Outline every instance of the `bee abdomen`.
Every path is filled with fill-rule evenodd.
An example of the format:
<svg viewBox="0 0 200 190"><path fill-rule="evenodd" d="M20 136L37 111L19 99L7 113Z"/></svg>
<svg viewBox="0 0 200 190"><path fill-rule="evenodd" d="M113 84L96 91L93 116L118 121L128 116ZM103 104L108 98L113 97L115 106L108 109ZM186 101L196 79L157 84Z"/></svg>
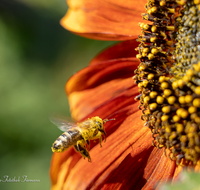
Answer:
<svg viewBox="0 0 200 190"><path fill-rule="evenodd" d="M71 129L66 132L64 132L61 136L60 135L56 141L58 142L58 141L62 143L64 149L66 149L73 145L79 140L81 139L81 136L79 131L75 129Z"/></svg>

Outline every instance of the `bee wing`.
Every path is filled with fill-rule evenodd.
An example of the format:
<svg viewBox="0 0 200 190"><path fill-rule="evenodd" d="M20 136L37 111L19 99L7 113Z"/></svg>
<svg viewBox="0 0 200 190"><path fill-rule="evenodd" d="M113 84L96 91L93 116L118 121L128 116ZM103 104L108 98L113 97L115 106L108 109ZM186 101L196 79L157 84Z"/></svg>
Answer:
<svg viewBox="0 0 200 190"><path fill-rule="evenodd" d="M72 119L72 118L56 114L51 114L49 118L50 118L50 121L60 129L60 130L65 132L69 130L70 128L75 127L77 126L75 122Z"/></svg>

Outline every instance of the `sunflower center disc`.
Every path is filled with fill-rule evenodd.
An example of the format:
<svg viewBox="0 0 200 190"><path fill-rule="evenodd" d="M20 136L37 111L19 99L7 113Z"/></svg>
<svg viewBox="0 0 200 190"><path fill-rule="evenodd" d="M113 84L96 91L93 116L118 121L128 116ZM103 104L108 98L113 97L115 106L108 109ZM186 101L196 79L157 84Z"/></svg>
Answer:
<svg viewBox="0 0 200 190"><path fill-rule="evenodd" d="M159 148L166 148L170 150L170 158L177 160L177 165L181 162L191 162L195 165L200 158L200 53L199 55L200 47L200 0L149 0L146 6L147 13L143 14L143 19L153 22L150 24L139 23L142 30L142 35L137 39L141 43L137 49L139 53L136 57L142 61L135 72L135 80L138 85L141 95L137 98L141 100L139 108L143 111L141 118L146 121L145 125L149 127L153 134L153 145Z"/></svg>

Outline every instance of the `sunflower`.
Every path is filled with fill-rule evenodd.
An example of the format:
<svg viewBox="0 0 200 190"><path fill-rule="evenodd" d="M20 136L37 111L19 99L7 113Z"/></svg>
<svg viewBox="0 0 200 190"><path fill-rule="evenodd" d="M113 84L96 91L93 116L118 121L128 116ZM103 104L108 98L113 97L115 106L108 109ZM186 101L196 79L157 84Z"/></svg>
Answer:
<svg viewBox="0 0 200 190"><path fill-rule="evenodd" d="M92 163L86 162L78 153L71 149L63 153L53 153L50 172L52 181L52 189L159 189L162 183L176 180L178 175L184 168L199 171L200 147L200 51L200 0L156 0L140 1L129 0L125 3L121 0L106 0L101 1L95 0L68 0L69 10L60 22L62 26L78 35L95 39L106 40L119 40L124 41L109 48L95 57L88 66L71 77L66 85L66 92L68 96L72 115L76 120L81 121L94 116L98 116L102 118L113 118L117 120L104 124L108 139L101 149L97 143L92 142L90 152Z"/></svg>

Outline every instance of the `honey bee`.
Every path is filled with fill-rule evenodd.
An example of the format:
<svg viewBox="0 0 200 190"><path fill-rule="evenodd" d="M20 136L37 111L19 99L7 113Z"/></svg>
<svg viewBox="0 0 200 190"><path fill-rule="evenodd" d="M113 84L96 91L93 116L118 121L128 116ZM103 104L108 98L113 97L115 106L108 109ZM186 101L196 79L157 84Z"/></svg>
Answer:
<svg viewBox="0 0 200 190"><path fill-rule="evenodd" d="M83 122L79 123L70 122L64 119L56 118L54 117L50 118L51 122L64 132L63 134L58 137L51 148L53 152L62 152L66 150L72 146L74 146L75 150L81 154L84 159L87 158L89 162L91 162L91 158L89 152L90 140L94 140L99 139L100 148L101 146L102 148L101 142L102 144L102 137L103 135L106 142L106 133L104 128L104 124L108 121L112 120L116 120L114 118L112 119L106 119L102 120L100 117L96 116L96 117L89 118Z"/></svg>

